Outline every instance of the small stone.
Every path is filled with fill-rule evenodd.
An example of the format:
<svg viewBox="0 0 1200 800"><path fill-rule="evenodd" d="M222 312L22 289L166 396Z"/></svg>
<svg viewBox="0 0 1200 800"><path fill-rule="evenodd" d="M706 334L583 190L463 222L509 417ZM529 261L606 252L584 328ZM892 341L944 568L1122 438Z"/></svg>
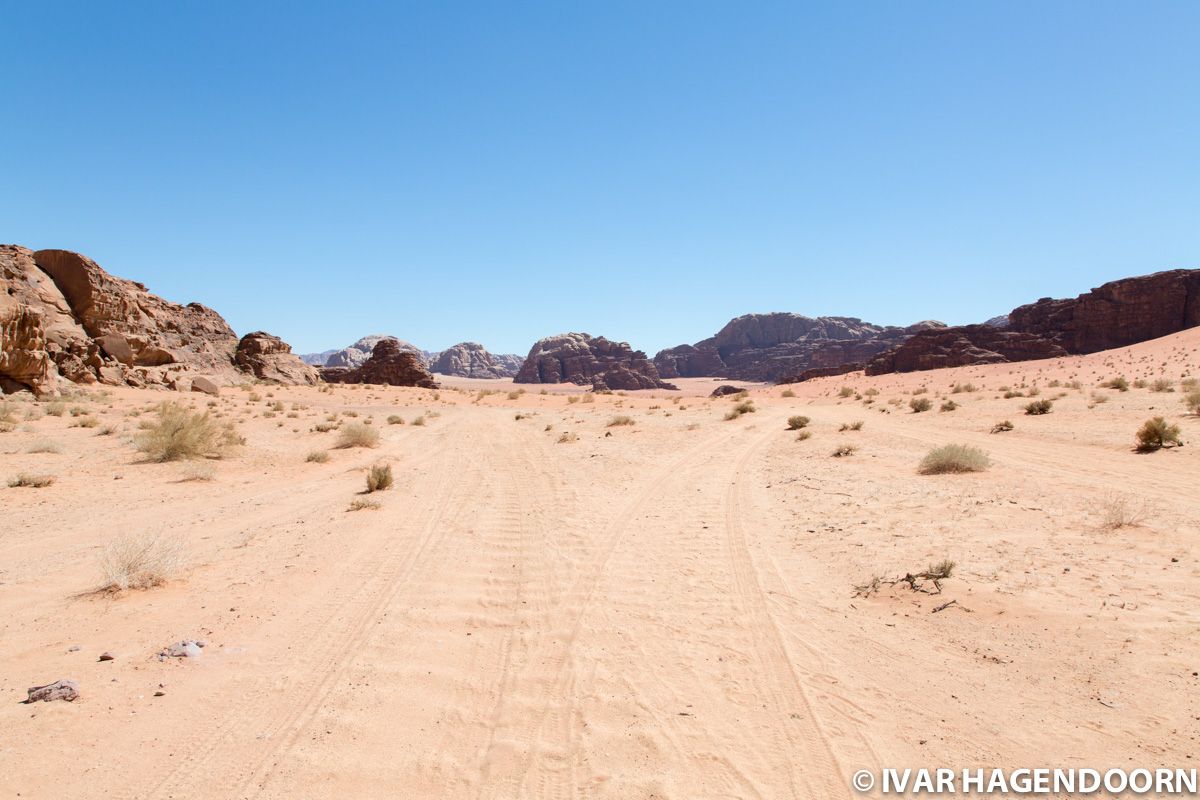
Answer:
<svg viewBox="0 0 1200 800"><path fill-rule="evenodd" d="M161 697L165 695L164 691L159 690L159 691L154 692L154 697Z"/></svg>
<svg viewBox="0 0 1200 800"><path fill-rule="evenodd" d="M82 649L80 645L73 645L68 648L68 652L77 652L81 650Z"/></svg>
<svg viewBox="0 0 1200 800"><path fill-rule="evenodd" d="M106 651L100 655L98 660L101 662L110 661L114 660L114 655L110 652Z"/></svg>
<svg viewBox="0 0 1200 800"><path fill-rule="evenodd" d="M55 700L74 701L78 696L78 690L75 682L68 680L61 680L42 686L32 687L27 690L28 697L25 703L48 702Z"/></svg>

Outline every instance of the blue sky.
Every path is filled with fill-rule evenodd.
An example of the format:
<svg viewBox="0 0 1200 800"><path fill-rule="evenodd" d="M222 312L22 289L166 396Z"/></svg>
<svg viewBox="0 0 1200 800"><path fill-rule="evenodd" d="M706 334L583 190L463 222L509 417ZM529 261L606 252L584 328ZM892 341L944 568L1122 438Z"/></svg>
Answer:
<svg viewBox="0 0 1200 800"><path fill-rule="evenodd" d="M211 304L241 333L266 328L304 352L341 346L369 332L390 332L432 350L469 338L498 351L523 353L540 336L575 329L622 339L648 351L709 336L735 315L774 310L857 316L880 323L979 321L1042 296L1071 296L1113 278L1200 263L1200 4L1087 2L839 2L835 3L585 2L6 2L1 7L0 78L7 118L0 128L0 241L80 251L171 300Z"/></svg>

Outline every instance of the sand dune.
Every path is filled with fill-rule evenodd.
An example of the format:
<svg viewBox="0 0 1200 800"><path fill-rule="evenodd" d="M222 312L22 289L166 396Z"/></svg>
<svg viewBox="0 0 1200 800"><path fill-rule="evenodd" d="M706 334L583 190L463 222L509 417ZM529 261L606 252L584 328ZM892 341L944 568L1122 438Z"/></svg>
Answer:
<svg viewBox="0 0 1200 800"><path fill-rule="evenodd" d="M1103 379L1195 376L1200 366L1200 329L1128 348L1068 359L864 378L860 373L785 387L750 386L755 412L724 420L738 400L706 398L717 380L682 380L683 391L581 396L576 386L512 393L509 382L453 380L440 391L371 387L228 389L212 401L247 441L199 481L187 463L144 463L130 441L153 405L177 394L121 389L67 400L64 416L45 415L48 404L14 403L15 430L0 434L0 478L28 472L55 476L50 487L0 489L5 509L0 548L0 796L30 798L844 798L853 771L891 766L1192 766L1200 755L1200 553L1200 447L1134 454L1134 431L1150 415L1168 416L1189 444L1200 432L1200 418L1186 415L1180 392L1097 389ZM130 532L177 538L187 562L164 586L97 594L99 552ZM983 473L921 476L915 467L930 447L953 442L985 448L994 464ZM958 565L938 595L900 585L856 598L854 588L877 576L890 579L948 557ZM330 449L338 433L312 430L334 413L345 423L371 418L383 441L377 449ZM371 495L380 508L349 512L370 465L391 463L396 486ZM24 705L26 688L64 678L78 682L78 701ZM1029 392L1055 400L1052 414L1028 417L999 387ZM206 640L200 659L157 658L161 648L186 637ZM1104 523L1114 501L1142 514L1139 524L1110 531ZM925 388L934 405L927 413L909 413L910 392ZM114 431L71 426L75 405ZM807 441L785 428L795 414L811 417ZM306 462L311 450L328 450L328 463ZM857 448L849 457L830 457L841 442ZM201 410L209 397L181 397ZM1006 418L1014 431L988 432Z"/></svg>

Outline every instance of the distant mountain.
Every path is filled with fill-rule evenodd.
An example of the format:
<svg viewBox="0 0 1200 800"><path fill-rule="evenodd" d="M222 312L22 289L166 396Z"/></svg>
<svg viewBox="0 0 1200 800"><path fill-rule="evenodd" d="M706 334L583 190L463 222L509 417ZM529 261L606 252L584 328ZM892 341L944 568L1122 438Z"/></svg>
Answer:
<svg viewBox="0 0 1200 800"><path fill-rule="evenodd" d="M376 344L383 339L394 339L399 343L400 349L417 353L426 367L438 354L425 351L397 337L384 334L373 334L364 337L345 348L330 350L319 353L303 354L300 357L305 363L316 366L342 367L355 368L362 366L371 356Z"/></svg>
<svg viewBox="0 0 1200 800"><path fill-rule="evenodd" d="M520 368L524 360L520 356L509 354L491 354L480 344L473 342L461 342L434 356L430 369L435 373L462 377L495 379L513 377Z"/></svg>
<svg viewBox="0 0 1200 800"><path fill-rule="evenodd" d="M851 364L858 364L901 343L919 331L946 326L937 321L922 321L906 327L880 326L849 317L812 317L786 312L748 314L731 320L715 335L692 345L682 345L661 351L653 359L662 378L685 377L725 377L743 380L776 381L813 369L832 370Z"/></svg>

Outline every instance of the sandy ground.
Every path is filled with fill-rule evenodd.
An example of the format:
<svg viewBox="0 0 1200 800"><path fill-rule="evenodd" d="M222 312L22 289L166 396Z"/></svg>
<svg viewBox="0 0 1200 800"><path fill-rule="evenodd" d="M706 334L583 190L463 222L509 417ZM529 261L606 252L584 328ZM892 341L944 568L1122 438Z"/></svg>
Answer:
<svg viewBox="0 0 1200 800"><path fill-rule="evenodd" d="M247 444L197 477L194 463L143 463L131 440L154 403L176 398L203 409L210 397L135 390L88 391L58 406L15 401L16 429L0 434L0 477L42 472L58 479L46 488L0 488L0 796L28 798L846 798L854 770L885 767L1200 767L1200 445L1141 455L1132 452L1134 430L1149 416L1162 413L1200 441L1200 419L1185 414L1180 393L1095 388L1110 377L1178 379L1200 373L1200 330L1084 358L869 378L854 374L788 387L751 387L756 412L724 421L736 401L706 398L716 381L686 381L683 392L641 392L570 402L575 386L513 394L507 381L451 381L440 392L374 387L224 389L213 410L237 422ZM163 587L96 594L102 548L136 532L177 538L187 562ZM915 467L929 448L952 441L984 447L995 463L983 474L919 476ZM958 565L939 595L901 585L856 598L854 588L876 576L893 578L947 557ZM313 427L354 412L384 433L378 449L330 449L337 435ZM376 495L378 510L347 510L363 489L365 469L381 460L393 465L397 485ZM23 705L28 687L64 678L79 683L78 701ZM1048 416L1027 416L999 387L1025 391L1035 384L1055 405ZM184 637L207 640L201 658L158 660L159 649ZM1116 531L1103 527L1110 503L1124 498L1143 520ZM928 413L909 413L910 393L925 387L935 406ZM784 424L796 413L811 417L807 441ZM73 427L75 406L101 427ZM305 462L311 450L329 450L328 463ZM854 444L853 456L830 457L840 443ZM1004 418L1015 430L989 433ZM979 391L949 393L968 381ZM635 424L607 427L622 414Z"/></svg>

